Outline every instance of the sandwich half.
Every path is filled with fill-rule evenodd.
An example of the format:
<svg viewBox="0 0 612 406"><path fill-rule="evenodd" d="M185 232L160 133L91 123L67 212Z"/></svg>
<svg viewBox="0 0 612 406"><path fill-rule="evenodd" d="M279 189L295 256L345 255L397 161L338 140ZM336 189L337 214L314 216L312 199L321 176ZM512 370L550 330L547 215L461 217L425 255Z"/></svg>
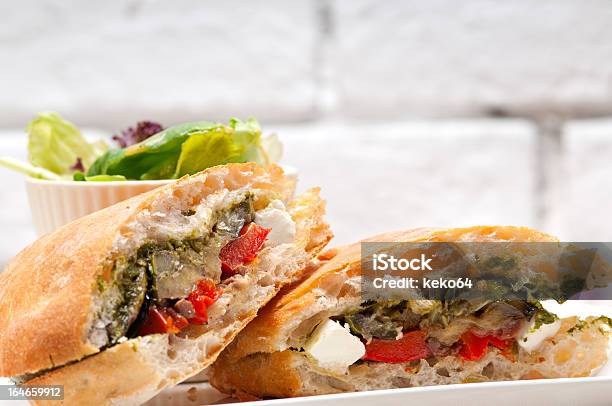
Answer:
<svg viewBox="0 0 612 406"><path fill-rule="evenodd" d="M288 397L445 384L526 379L587 376L607 361L610 319L604 317L581 320L574 317L561 320L544 309L540 302L525 300L503 301L488 300L473 304L439 300L363 301L362 296L360 243L321 253L318 268L299 282L287 287L264 308L256 319L244 329L210 368L211 383L220 390L245 400L269 397ZM367 240L384 242L555 242L551 236L524 227L475 227L459 229L418 229L380 235Z"/></svg>
<svg viewBox="0 0 612 406"><path fill-rule="evenodd" d="M305 266L330 240L331 232L323 219L324 204L315 188L293 198L295 182L274 165L267 168L248 163L217 166L82 218L37 241L18 254L0 276L0 374L25 385L64 385L65 404L136 404L144 402L164 388L194 375L212 363L227 344L285 284L299 277Z"/></svg>

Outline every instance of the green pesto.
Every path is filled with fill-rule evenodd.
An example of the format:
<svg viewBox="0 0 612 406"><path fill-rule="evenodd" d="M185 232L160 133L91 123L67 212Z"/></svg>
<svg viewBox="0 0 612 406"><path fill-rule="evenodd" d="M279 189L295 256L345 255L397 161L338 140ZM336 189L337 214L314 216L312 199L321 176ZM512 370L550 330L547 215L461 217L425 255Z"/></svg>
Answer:
<svg viewBox="0 0 612 406"><path fill-rule="evenodd" d="M407 301L390 301L386 302L373 302L363 305L359 308L348 314L344 315L344 320L349 326L353 333L363 337L372 337L384 339L395 339L400 331L415 328L420 320L420 316L412 312L409 307Z"/></svg>
<svg viewBox="0 0 612 406"><path fill-rule="evenodd" d="M612 318L605 316L602 315L595 320L597 323L597 321L605 323L608 327L612 328Z"/></svg>
<svg viewBox="0 0 612 406"><path fill-rule="evenodd" d="M471 375L462 380L462 383L479 383L486 382L489 380L485 377L480 375Z"/></svg>
<svg viewBox="0 0 612 406"><path fill-rule="evenodd" d="M537 312L534 314L533 319L535 323L533 328L531 330L532 332L537 330L544 324L551 324L558 320L559 320L558 316L548 311L538 302L532 302L531 304L537 308Z"/></svg>
<svg viewBox="0 0 612 406"><path fill-rule="evenodd" d="M556 315L547 311L538 311L535 316L535 322L534 329L536 330L540 328L543 324L551 324L555 322L555 321L559 319Z"/></svg>
<svg viewBox="0 0 612 406"><path fill-rule="evenodd" d="M508 271L517 267L517 261L514 257L507 258L503 258L498 256L494 256L486 259L482 264L485 269L493 270L494 269L499 269L503 271Z"/></svg>
<svg viewBox="0 0 612 406"><path fill-rule="evenodd" d="M102 293L105 291L106 287L106 283L103 278L102 275L98 275L96 278L96 284L99 292Z"/></svg>
<svg viewBox="0 0 612 406"><path fill-rule="evenodd" d="M448 327L454 319L487 312L494 303L504 303L518 310L518 315L522 314L525 320L535 316L537 325L550 323L557 319L555 315L546 311L538 302L530 302L519 300L497 302L488 300L472 301L462 300L434 301L425 314L417 314L411 310L409 301L405 300L400 301L364 302L358 307L342 315L334 318L348 324L353 334L366 338L371 337L385 339L393 339L397 337L399 331L406 331L429 326Z"/></svg>
<svg viewBox="0 0 612 406"><path fill-rule="evenodd" d="M606 325L612 329L612 319L603 315L599 317L588 322L584 320L580 320L571 328L568 331L569 334L572 334L576 332L582 331L584 328L596 323L602 323ZM605 333L601 329L602 333ZM605 332L607 334L609 332Z"/></svg>
<svg viewBox="0 0 612 406"><path fill-rule="evenodd" d="M252 193L246 193L244 199L230 207L214 214L213 221L214 225L210 233L181 240L172 240L156 243L148 243L141 246L133 258L119 258L115 263L113 287L121 294L111 310L111 320L107 327L107 333L111 344L126 335L133 335L135 329L129 329L137 320L145 317L150 302L160 302L158 289L165 288L158 283L173 282L186 287L185 296L196 281L208 275L205 271L205 258L203 253L209 245L237 237L242 226L254 219L253 198ZM160 257L163 254L180 263L179 267L160 267ZM97 279L99 293L108 289L103 280ZM190 210L183 214L189 216L195 214ZM215 281L219 283L220 270Z"/></svg>
<svg viewBox="0 0 612 406"><path fill-rule="evenodd" d="M579 320L575 325L568 330L568 333L571 334L581 331L587 326L587 322L583 320Z"/></svg>
<svg viewBox="0 0 612 406"><path fill-rule="evenodd" d="M146 268L137 260L131 260L118 274L115 283L122 295L121 300L115 308L113 315L112 320L107 329L111 342L115 342L123 336L129 325L136 317L139 309L142 305L144 301L147 288Z"/></svg>

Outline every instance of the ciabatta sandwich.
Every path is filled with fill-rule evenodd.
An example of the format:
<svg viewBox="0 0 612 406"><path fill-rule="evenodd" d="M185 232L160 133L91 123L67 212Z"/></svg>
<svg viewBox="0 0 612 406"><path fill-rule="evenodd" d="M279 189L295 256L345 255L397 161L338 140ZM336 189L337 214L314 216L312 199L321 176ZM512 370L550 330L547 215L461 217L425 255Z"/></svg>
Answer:
<svg viewBox="0 0 612 406"><path fill-rule="evenodd" d="M25 385L64 385L65 404L136 404L144 402L166 387L186 379L208 366L235 336L284 285L299 276L305 265L332 237L324 218L324 204L315 188L293 199L294 183L278 166L263 168L255 164L230 164L212 168L82 218L37 241L17 255L0 276L0 376L10 377Z"/></svg>
<svg viewBox="0 0 612 406"><path fill-rule="evenodd" d="M321 254L319 267L302 281L284 289L226 349L212 366L211 383L220 390L243 399L299 396L444 384L506 380L587 376L606 362L609 337L610 319L604 317L579 320L575 317L560 320L536 301L522 300L505 301L482 300L472 303L438 300L363 301L362 292L362 270L361 245L357 243ZM460 229L420 229L386 234L371 238L369 242L555 242L551 236L524 227L475 227Z"/></svg>

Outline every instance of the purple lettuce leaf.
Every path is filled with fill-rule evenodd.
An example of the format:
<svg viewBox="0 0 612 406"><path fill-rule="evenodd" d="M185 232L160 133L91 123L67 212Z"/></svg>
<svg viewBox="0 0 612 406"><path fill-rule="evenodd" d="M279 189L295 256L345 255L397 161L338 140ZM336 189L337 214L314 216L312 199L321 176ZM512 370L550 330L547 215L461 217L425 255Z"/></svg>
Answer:
<svg viewBox="0 0 612 406"><path fill-rule="evenodd" d="M85 172L85 168L82 161L82 158L78 157L77 156L76 161L73 165L70 166L70 170L75 171Z"/></svg>
<svg viewBox="0 0 612 406"><path fill-rule="evenodd" d="M115 135L111 138L122 148L124 148L138 143L158 133L165 129L162 125L158 123L150 121L141 121L134 127L130 127L127 129L122 131L120 135Z"/></svg>

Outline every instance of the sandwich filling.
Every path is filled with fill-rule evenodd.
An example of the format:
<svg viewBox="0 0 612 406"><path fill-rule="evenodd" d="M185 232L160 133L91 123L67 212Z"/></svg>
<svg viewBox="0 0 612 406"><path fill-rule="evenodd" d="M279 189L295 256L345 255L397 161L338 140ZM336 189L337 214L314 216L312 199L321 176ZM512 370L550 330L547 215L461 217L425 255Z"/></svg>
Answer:
<svg viewBox="0 0 612 406"><path fill-rule="evenodd" d="M112 345L123 339L152 334L169 333L187 336L201 334L209 321L210 307L249 269L244 266L256 260L263 249L285 243L292 243L295 236L295 225L281 200L265 199L263 209L255 210L253 193L245 193L229 206L212 212L204 232L195 230L189 238L148 241L140 246L132 256L120 256L115 262L110 282L99 277L98 283L99 297L101 302L89 334L89 340L100 348ZM185 217L196 216L196 209L180 213Z"/></svg>
<svg viewBox="0 0 612 406"><path fill-rule="evenodd" d="M425 359L431 364L446 356L454 356L466 361L476 361L481 359L490 351L496 351L511 361L516 361L519 350L530 353L537 349L545 340L555 335L561 326L559 318L545 309L536 301L487 301L479 303L460 301L404 300L381 302L365 302L341 315L334 316L319 323L305 340L303 346L297 350L306 354L320 367L333 373L344 374L352 364L367 363L416 363ZM609 327L612 323L609 318L601 319Z"/></svg>

